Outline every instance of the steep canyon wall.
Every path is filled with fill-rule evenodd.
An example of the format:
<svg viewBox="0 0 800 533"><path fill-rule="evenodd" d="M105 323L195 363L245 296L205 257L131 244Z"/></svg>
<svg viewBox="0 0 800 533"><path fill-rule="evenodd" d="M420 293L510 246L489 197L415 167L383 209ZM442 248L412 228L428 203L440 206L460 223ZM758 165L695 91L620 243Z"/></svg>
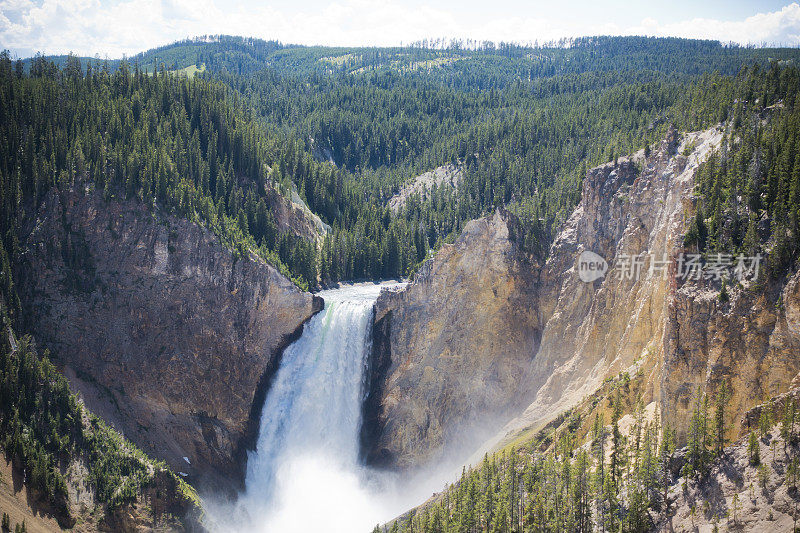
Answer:
<svg viewBox="0 0 800 533"><path fill-rule="evenodd" d="M800 370L799 333L800 280L798 276L729 288L730 300L722 301L718 280L685 280L680 267L686 229L695 209L694 180L699 165L720 145L723 132L719 127L683 135L673 130L646 156L644 151L589 170L582 189L582 199L556 239L543 265L515 246L515 216L504 212L470 223L454 245L445 246L405 291L381 297L377 303L370 394L365 410L364 452L369 462L403 469L432 462L471 425L491 426L491 421L509 421L495 439L508 440L524 429L539 427L596 390L606 379L624 372L645 374L647 384L642 401L656 401L663 417L684 434L688 408L697 388L712 395L723 378L737 391L729 403L732 436L739 434L741 415L764 398L784 392ZM589 250L608 262L606 276L587 283L579 277L579 257Z"/></svg>
<svg viewBox="0 0 800 533"><path fill-rule="evenodd" d="M164 460L176 471L186 473L190 480L215 487L235 488L241 480L244 448L254 441L263 396L282 349L301 332L304 322L323 306L320 299L297 288L275 269L255 256L239 257L221 244L216 236L200 225L151 210L135 201L106 201L88 185L80 185L65 194L49 193L23 238L24 260L18 275L31 333L47 348L91 410L104 418L151 456Z"/></svg>

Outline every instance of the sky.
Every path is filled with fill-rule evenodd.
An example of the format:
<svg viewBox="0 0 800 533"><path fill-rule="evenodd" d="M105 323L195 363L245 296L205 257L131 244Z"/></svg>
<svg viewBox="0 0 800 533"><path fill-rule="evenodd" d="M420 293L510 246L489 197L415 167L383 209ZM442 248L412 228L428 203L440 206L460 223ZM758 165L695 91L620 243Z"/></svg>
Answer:
<svg viewBox="0 0 800 533"><path fill-rule="evenodd" d="M286 44L357 45L391 46L431 38L453 38L530 43L584 35L649 35L715 39L727 43L800 46L800 5L786 1L712 0L605 1L593 0L484 0L476 3L470 0L340 0L334 1L312 0L233 1L215 0L0 0L0 49L9 49L15 57L27 57L39 52L47 54L75 53L80 55L118 58L189 37L211 34L239 35L278 40Z"/></svg>

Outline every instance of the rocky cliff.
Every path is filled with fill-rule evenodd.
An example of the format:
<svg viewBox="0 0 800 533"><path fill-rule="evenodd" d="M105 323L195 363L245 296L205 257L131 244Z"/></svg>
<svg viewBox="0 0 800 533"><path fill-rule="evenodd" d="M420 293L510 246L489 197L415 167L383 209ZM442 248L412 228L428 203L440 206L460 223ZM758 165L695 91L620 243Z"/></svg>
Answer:
<svg viewBox="0 0 800 533"><path fill-rule="evenodd" d="M470 222L455 243L443 246L436 257L425 264L413 283L399 293L383 293L376 303L370 389L365 406L365 419L362 440L368 463L405 469L434 459L445 444L498 429L496 420L502 420L516 402L516 394L529 362L538 346L541 333L536 301L536 276L538 265L519 251L515 242L516 220L512 214L500 210L490 217Z"/></svg>
<svg viewBox="0 0 800 533"><path fill-rule="evenodd" d="M209 231L199 225L149 210L136 201L107 201L85 184L65 193L50 192L23 237L24 261L18 273L29 329L50 352L89 407L153 457L165 460L172 468L201 484L229 487L242 480L243 451L255 437L263 396L283 348L301 332L304 322L322 307L321 299L301 291L271 266L253 256L238 258Z"/></svg>
<svg viewBox="0 0 800 533"><path fill-rule="evenodd" d="M674 290L668 306L663 342L663 366L661 389L664 414L670 416L679 430L685 430L692 401L697 389L713 396L724 380L732 392L728 404L733 426L730 433L733 438L749 428L743 414L764 400L784 393L800 376L800 271L783 279L771 280L762 272L761 283L748 282L729 290L729 299L720 298L720 286L706 280L685 283Z"/></svg>
<svg viewBox="0 0 800 533"><path fill-rule="evenodd" d="M556 241L541 276L541 307L547 319L541 347L532 364L529 383L537 397L516 424L535 424L594 390L605 378L622 371L647 373L645 399L659 401L662 418L678 430L679 442L685 434L691 401L697 390L713 396L724 379L734 392L728 403L731 439L741 434L741 415L764 399L785 392L800 369L797 356L800 340L798 274L779 280L768 280L762 269L760 280L747 280L729 290L729 299L721 297L721 281L705 273L695 280L681 260L688 261L690 251L683 244L688 222L695 213L694 178L699 164L720 145L722 127L681 136L672 130L652 156L645 158L642 151L613 169L611 164L590 170L584 182L582 201ZM580 282L571 263L585 248L600 254L613 267L606 277L591 284ZM629 167L632 161L641 169L640 173Z"/></svg>
<svg viewBox="0 0 800 533"><path fill-rule="evenodd" d="M522 430L539 427L599 388L605 379L623 372L644 374L643 401L657 401L662 416L676 426L682 439L690 401L698 387L712 395L724 377L736 391L729 405L732 437L739 434L741 415L764 397L784 392L800 368L798 357L798 276L763 284L746 282L730 291L730 301L721 300L719 280L686 280L681 271L687 222L694 214L694 177L699 166L721 142L722 128L681 135L673 130L647 156L644 151L590 170L583 183L582 199L553 244L546 262L540 267L522 257L514 248L508 217L499 214L471 223L453 246L445 247L406 291L380 298L376 308L373 377L365 420L365 450L370 461L404 467L426 462L477 413L499 414L518 407L518 413L497 438L510 440ZM585 282L579 272L587 257L608 265L607 272Z"/></svg>
<svg viewBox="0 0 800 533"><path fill-rule="evenodd" d="M595 390L604 379L620 372L647 372L645 401L658 400L662 417L678 430L679 442L685 434L691 400L699 388L702 394L714 395L724 379L734 392L728 403L732 438L741 434L741 415L764 399L785 392L799 371L798 274L782 280L768 280L762 269L760 281L747 280L729 290L729 300L720 296L721 282L705 273L695 280L682 261L688 261L691 250L683 246L688 222L695 213L694 178L699 165L720 144L722 127L680 136L673 129L648 158L641 152L614 165L608 164L588 171L580 203L554 244L540 278L540 306L546 321L541 348L532 362L528 383L536 399L508 429L538 424ZM588 249L607 259L611 269L606 276L592 283L582 282L577 274L577 256Z"/></svg>
<svg viewBox="0 0 800 533"><path fill-rule="evenodd" d="M673 129L648 158L642 152L590 170L583 183L582 200L555 241L540 278L542 310L546 322L541 348L532 361L526 383L534 400L510 428L534 424L548 419L592 392L608 377L624 371L636 371L643 363L652 373L650 396L657 396L658 371L653 369L653 363L660 357L676 265L683 243L685 221L692 208L690 197L697 167L721 141L721 130L711 130L687 135L681 140ZM607 262L609 269L604 276L587 283L579 275L581 254L588 251L597 254Z"/></svg>

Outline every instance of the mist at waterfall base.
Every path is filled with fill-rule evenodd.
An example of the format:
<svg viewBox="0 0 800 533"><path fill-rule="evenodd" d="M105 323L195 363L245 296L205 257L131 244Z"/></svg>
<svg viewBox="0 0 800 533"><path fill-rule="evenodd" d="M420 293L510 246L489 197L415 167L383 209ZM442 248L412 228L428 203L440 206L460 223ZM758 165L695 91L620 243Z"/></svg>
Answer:
<svg viewBox="0 0 800 533"><path fill-rule="evenodd" d="M221 532L369 532L376 524L388 521L422 502L461 472L457 462L415 475L412 479L400 479L397 475L370 469L360 464L358 456L361 412L371 335L372 306L382 288L398 288L396 284L361 284L319 293L325 299L325 308L310 320L299 339L286 349L265 400L256 449L248 455L245 491L233 505L205 500L212 529Z"/></svg>

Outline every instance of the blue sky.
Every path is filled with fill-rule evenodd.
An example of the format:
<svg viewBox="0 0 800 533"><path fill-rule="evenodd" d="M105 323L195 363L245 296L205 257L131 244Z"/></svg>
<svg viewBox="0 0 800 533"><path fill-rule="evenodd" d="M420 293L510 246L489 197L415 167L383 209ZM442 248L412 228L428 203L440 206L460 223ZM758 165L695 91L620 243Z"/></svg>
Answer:
<svg viewBox="0 0 800 533"><path fill-rule="evenodd" d="M740 43L800 45L800 5L783 1L716 0L701 2L684 0L648 2L581 0L516 1L508 0L459 1L401 0L372 1L366 0L306 1L288 0L227 2L223 0L0 0L0 48L8 48L17 56L25 57L41 51L48 54L74 52L83 55L118 57L191 36L223 33L279 40L289 43L341 45L396 45L428 37L463 38L531 42L583 35L667 35L715 39Z"/></svg>

